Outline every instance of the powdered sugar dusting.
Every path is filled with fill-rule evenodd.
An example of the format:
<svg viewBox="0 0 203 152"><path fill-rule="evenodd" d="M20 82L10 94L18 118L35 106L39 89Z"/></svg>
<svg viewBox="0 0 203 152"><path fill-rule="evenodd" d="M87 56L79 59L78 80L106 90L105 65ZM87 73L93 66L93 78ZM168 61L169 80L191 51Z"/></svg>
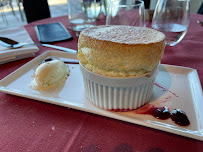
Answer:
<svg viewBox="0 0 203 152"><path fill-rule="evenodd" d="M161 41L165 39L165 35L164 34L160 32L149 28L143 27L125 26L97 26L84 30L82 33L87 36L101 40L111 41L113 42L129 44L146 44L153 43Z"/></svg>

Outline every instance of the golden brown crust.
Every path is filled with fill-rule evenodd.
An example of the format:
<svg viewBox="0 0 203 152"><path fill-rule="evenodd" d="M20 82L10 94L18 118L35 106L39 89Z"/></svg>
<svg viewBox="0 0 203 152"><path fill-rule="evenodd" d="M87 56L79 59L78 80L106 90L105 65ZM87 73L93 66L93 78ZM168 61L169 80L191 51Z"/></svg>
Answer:
<svg viewBox="0 0 203 152"><path fill-rule="evenodd" d="M159 62L163 54L165 46L165 37L162 33L152 29L146 28L123 26L99 26L82 31L79 38L78 47L79 52L78 53L78 57L79 61L83 64L83 66L92 71L100 74L112 76L130 76L139 74L143 74L149 72L153 70ZM110 31L116 27L116 30L113 32ZM118 31L119 28L123 30ZM134 31L131 35L130 33ZM101 33L98 35L97 33ZM109 33L106 35L104 34ZM111 38L114 37L114 39Z"/></svg>

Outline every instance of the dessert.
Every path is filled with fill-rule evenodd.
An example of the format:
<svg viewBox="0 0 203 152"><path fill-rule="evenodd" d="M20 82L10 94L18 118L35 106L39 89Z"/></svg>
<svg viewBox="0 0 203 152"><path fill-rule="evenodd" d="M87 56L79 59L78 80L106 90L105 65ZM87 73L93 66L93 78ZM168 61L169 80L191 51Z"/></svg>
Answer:
<svg viewBox="0 0 203 152"><path fill-rule="evenodd" d="M47 59L42 62L37 68L35 71L34 78L35 85L39 88L45 88L53 86L57 84L62 80L67 77L69 73L69 69L67 65L63 62L60 60L56 59L52 58L54 59Z"/></svg>
<svg viewBox="0 0 203 152"><path fill-rule="evenodd" d="M108 76L118 77L135 76L144 74L150 72L155 69L159 62L163 54L165 46L165 38L164 34L158 31L148 28L128 26L97 26L84 30L80 35L78 45L78 58L81 64L87 69L96 73Z"/></svg>
<svg viewBox="0 0 203 152"><path fill-rule="evenodd" d="M78 44L78 52L77 56L79 60L82 74L83 74L86 96L92 103L101 108L118 111L129 110L135 109L147 103L151 97L155 79L158 72L159 64L165 48L165 35L158 31L148 28L142 27L124 26L100 26L92 27L82 31L80 34Z"/></svg>

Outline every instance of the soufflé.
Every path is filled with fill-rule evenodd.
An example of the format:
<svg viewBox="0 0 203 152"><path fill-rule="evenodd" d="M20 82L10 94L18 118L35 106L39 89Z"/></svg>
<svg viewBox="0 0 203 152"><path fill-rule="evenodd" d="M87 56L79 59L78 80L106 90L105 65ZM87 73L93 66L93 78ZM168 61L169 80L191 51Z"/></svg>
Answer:
<svg viewBox="0 0 203 152"><path fill-rule="evenodd" d="M86 95L91 102L97 106L109 110L122 110L124 109L129 110L138 108L148 102L152 94L155 78L158 73L158 69L161 58L163 56L165 45L165 35L162 33L153 29L144 27L124 26L96 26L83 30L80 34L78 44L78 54L77 56L80 62L81 71L83 75Z"/></svg>

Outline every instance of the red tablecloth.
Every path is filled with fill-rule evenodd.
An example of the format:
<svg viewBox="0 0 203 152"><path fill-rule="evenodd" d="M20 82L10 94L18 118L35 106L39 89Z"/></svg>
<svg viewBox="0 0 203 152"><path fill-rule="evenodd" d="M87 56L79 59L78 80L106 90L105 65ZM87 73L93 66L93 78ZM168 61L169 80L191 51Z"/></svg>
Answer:
<svg viewBox="0 0 203 152"><path fill-rule="evenodd" d="M12 95L0 93L0 151L6 152L23 151L32 151L43 152L52 151L57 152L61 151L78 152L131 152L135 151L144 152L152 152L199 151L203 151L203 142L150 128L125 122L100 116L76 110L66 108ZM166 47L164 55L161 63L189 67L197 69L201 83L203 85L203 28L195 22L198 20L203 20L203 15L192 14L189 29L184 39L177 45L173 47ZM77 49L77 38L74 32L70 30L67 16L62 16L62 17L46 19L31 23L25 26L33 41L38 42L34 29L34 25L55 22L62 22L69 31L74 37L72 41L54 43L54 44L74 49ZM22 60L0 65L0 79L3 78L32 59L32 58ZM36 55L38 56L50 48L39 47L40 51ZM105 20L101 20L100 24L105 24Z"/></svg>

